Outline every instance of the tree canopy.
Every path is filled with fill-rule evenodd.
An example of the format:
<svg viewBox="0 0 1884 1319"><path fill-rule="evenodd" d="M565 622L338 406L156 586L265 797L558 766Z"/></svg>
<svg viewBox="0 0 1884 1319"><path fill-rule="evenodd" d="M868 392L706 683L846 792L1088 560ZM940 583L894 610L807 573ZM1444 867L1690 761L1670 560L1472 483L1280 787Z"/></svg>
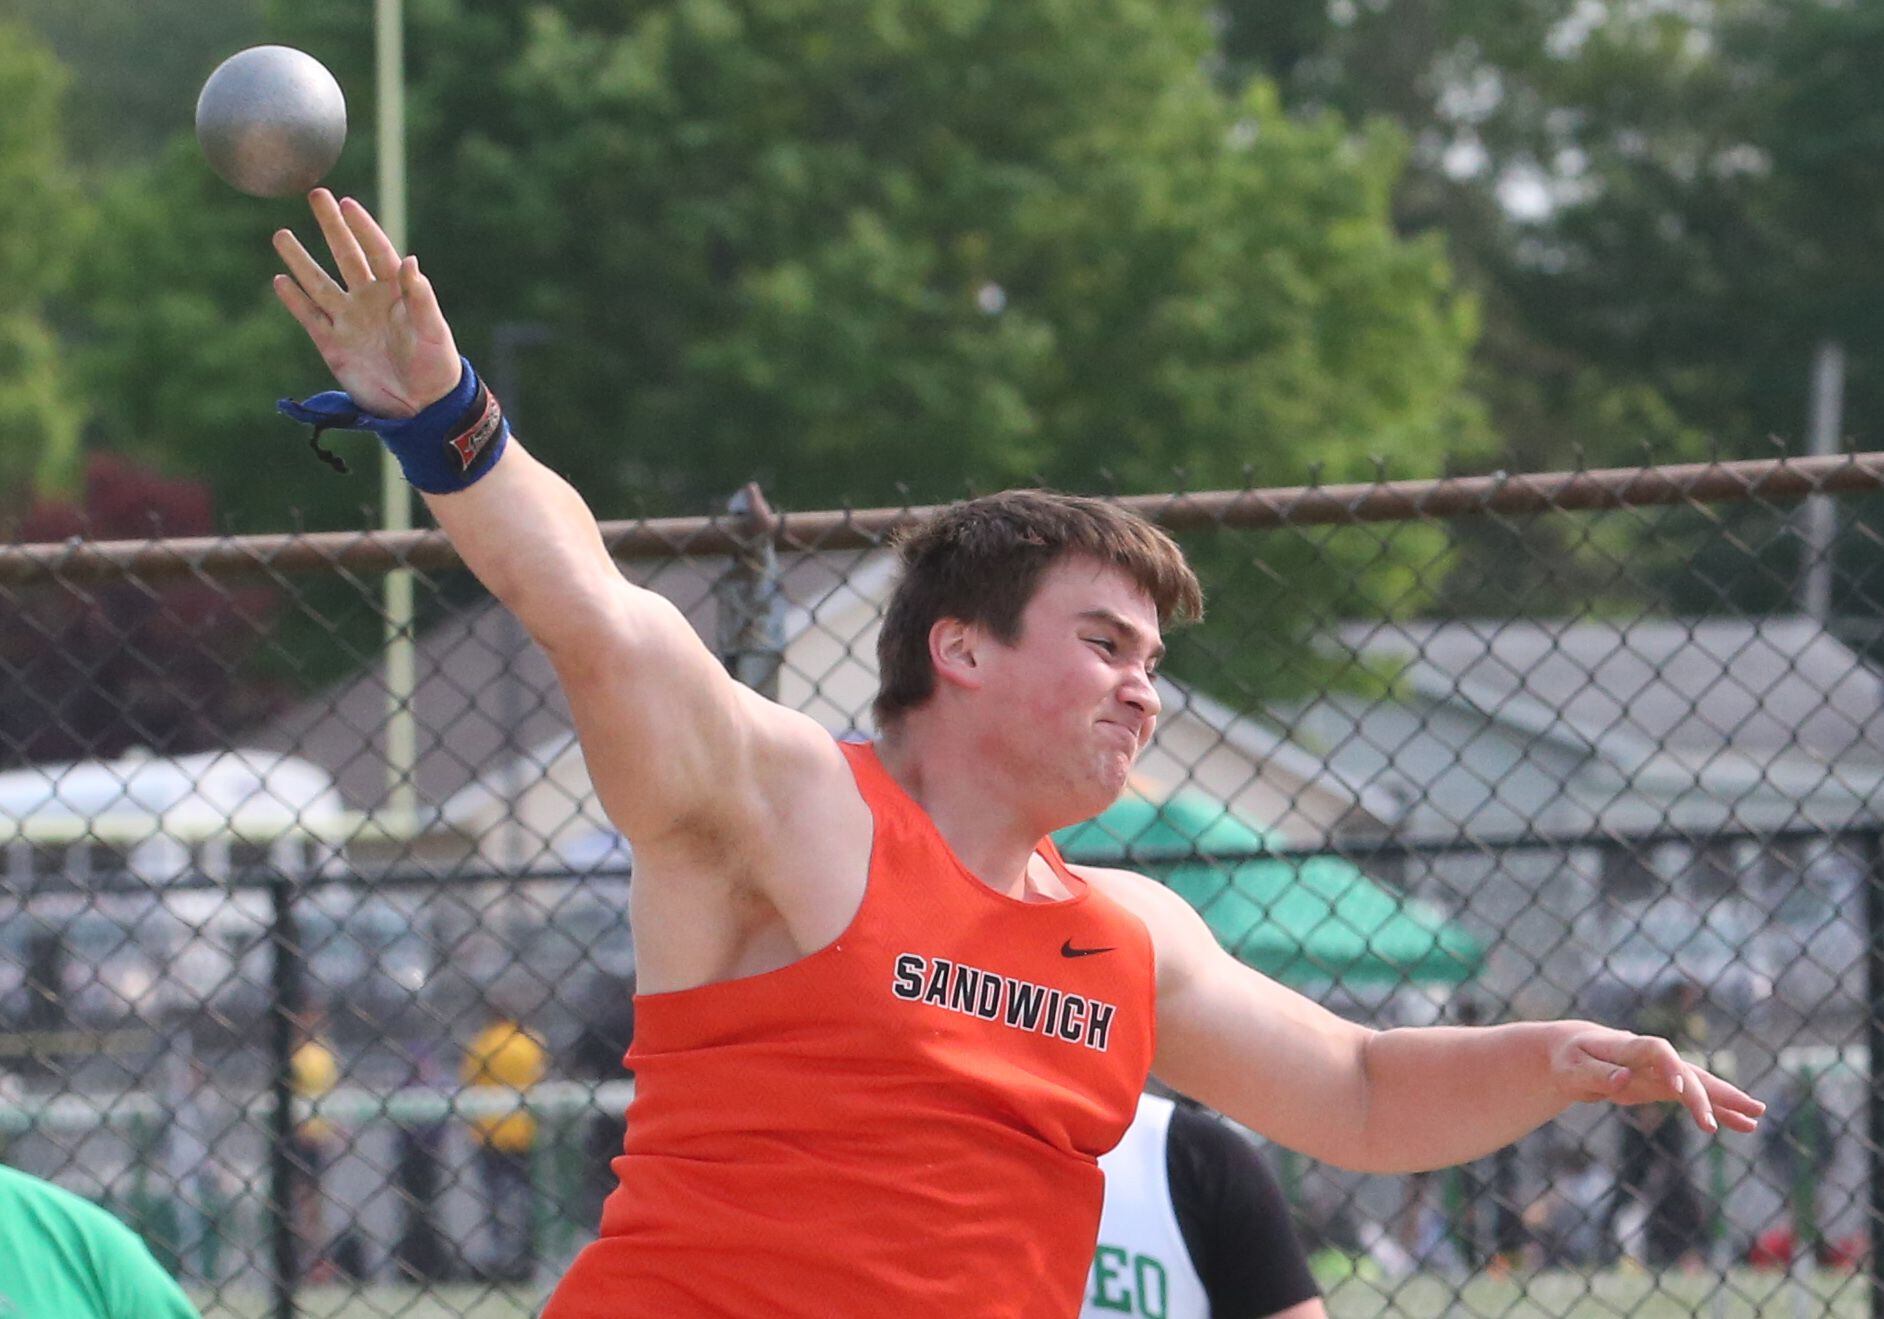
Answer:
<svg viewBox="0 0 1884 1319"><path fill-rule="evenodd" d="M82 414L70 376L67 352L57 333L55 316L69 262L86 228L86 206L65 159L62 123L66 80L64 70L47 46L25 27L0 18L0 126L0 436L0 489L71 489L77 477Z"/></svg>
<svg viewBox="0 0 1884 1319"><path fill-rule="evenodd" d="M1348 4L1130 0L1095 10L1057 0L650 0L513 5L501 0L408 0L412 235L469 355L493 368L492 339L530 327L509 384L525 436L607 515L702 511L754 477L784 506L933 499L1037 477L1077 488L1142 489L1370 476L1376 454L1398 475L1500 465L1519 470L1767 453L1774 435L1796 448L1813 345L1875 339L1881 89L1867 73L1884 44L1884 18L1867 6L1751 0ZM210 176L188 135L199 78L236 44L266 39L305 47L332 66L350 95L353 138L332 183L373 201L371 7L337 0L0 1L0 17L29 25L70 63L84 95L61 102L58 64L25 28L0 59L13 113L0 136L0 168L36 184L0 191L0 423L28 441L6 446L10 490L74 476L78 439L211 482L227 521L242 529L358 525L378 493L371 479L338 480L306 456L272 399L322 388L326 374L268 292L273 227L308 227L301 205L241 198ZM1690 608L1783 604L1786 564L1725 586L1698 574L1681 538L1620 521L1576 537L1542 520L1456 528L1463 557L1434 534L1267 549L1267 569L1345 609L1441 607L1545 609L1608 594ZM1848 416L1865 418L1881 384L1856 356ZM1287 617L1265 619L1262 637L1288 637Z"/></svg>
<svg viewBox="0 0 1884 1319"><path fill-rule="evenodd" d="M1462 382L1475 323L1436 239L1401 240L1390 215L1404 147L1390 128L1291 116L1267 84L1227 92L1204 74L1213 39L1206 6L1182 0L1137 0L1099 12L1050 0L879 0L752 6L710 0L519 7L482 0L408 5L413 241L469 354L485 361L497 326L528 322L552 338L520 359L528 437L604 510L698 511L755 476L784 504L936 498L1037 476L1084 487L1163 488L1181 468L1195 481L1357 470L1375 452L1422 471L1483 440ZM208 477L241 526L278 525L292 503L322 524L352 523L375 490L300 462L268 406L276 394L313 392L324 377L268 294L270 228L305 221L298 207L242 199L216 183L180 136L146 165L116 171L100 191L100 233L80 280L88 323L87 380L99 440ZM270 10L266 34L324 58L350 92L354 135L334 183L372 200L372 44L367 7L317 0ZM260 444L285 480L258 488L244 459Z"/></svg>

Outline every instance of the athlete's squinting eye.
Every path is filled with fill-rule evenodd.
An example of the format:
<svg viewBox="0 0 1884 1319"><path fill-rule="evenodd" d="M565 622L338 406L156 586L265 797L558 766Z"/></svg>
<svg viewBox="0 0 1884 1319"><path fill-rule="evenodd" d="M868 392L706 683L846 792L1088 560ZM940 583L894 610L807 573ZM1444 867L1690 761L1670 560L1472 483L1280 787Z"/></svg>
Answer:
<svg viewBox="0 0 1884 1319"><path fill-rule="evenodd" d="M1097 647L1109 656L1116 655L1118 650L1117 643L1109 639L1097 637L1087 637L1086 641Z"/></svg>

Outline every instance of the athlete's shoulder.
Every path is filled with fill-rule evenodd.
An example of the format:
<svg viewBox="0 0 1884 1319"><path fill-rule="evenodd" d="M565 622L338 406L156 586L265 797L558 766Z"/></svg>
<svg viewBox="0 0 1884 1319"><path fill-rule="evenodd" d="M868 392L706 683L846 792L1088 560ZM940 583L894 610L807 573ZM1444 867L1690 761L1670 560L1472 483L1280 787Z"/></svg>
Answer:
<svg viewBox="0 0 1884 1319"><path fill-rule="evenodd" d="M1147 876L1128 870L1068 862L1068 869L1092 885L1094 889L1144 918L1148 914L1155 919L1161 910L1172 903L1188 910L1182 899L1161 884Z"/></svg>
<svg viewBox="0 0 1884 1319"><path fill-rule="evenodd" d="M1150 877L1129 870L1076 865L1069 868L1101 893L1138 918L1149 934L1157 960L1161 991L1171 975L1188 975L1200 965L1200 959L1219 949L1214 937L1195 910L1179 895Z"/></svg>

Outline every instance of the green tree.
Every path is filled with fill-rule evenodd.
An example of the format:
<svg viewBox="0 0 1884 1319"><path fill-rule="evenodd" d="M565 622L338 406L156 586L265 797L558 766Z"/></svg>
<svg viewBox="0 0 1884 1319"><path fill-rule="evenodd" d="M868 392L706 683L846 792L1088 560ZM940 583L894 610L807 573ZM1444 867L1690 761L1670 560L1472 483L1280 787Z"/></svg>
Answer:
<svg viewBox="0 0 1884 1319"><path fill-rule="evenodd" d="M1614 4L1547 71L1539 99L1553 106L1540 137L1557 166L1558 202L1511 247L1505 285L1532 342L1547 346L1585 401L1636 400L1634 411L1558 409L1558 415L1588 419L1592 451L1625 462L1647 440L1656 458L1743 457L1802 451L1810 361L1819 340L1838 337L1855 347L1878 340L1884 267L1876 241L1884 176L1874 162L1884 145L1884 96L1870 70L1884 50L1884 19L1873 6L1718 0L1710 5L1643 9ZM1741 542L1769 547L1755 570L1727 540L1695 521L1693 539L1657 522L1652 550L1630 573L1639 594L1681 611L1789 608L1797 572L1780 531L1791 510L1743 506L1726 512ZM1884 382L1862 352L1854 354L1847 409L1858 430L1884 401ZM1618 527L1593 541L1613 564L1649 539ZM1859 573L1875 554L1854 538Z"/></svg>
<svg viewBox="0 0 1884 1319"><path fill-rule="evenodd" d="M1371 475L1378 454L1402 474L1431 473L1484 441L1464 384L1476 308L1457 294L1439 238L1400 239L1391 214L1406 140L1381 123L1355 133L1338 114L1291 115L1263 80L1228 91L1208 76L1214 33L1202 0L1134 0L1096 10L1053 0L790 0L762 5L703 0L520 7L494 0L415 0L407 5L414 245L437 284L467 353L489 366L492 332L504 322L541 322L555 338L526 359L526 429L535 449L571 475L604 515L701 510L756 476L784 506L929 499L1027 479L1127 490ZM298 507L313 526L357 525L376 484L336 480L299 451L300 433L270 413L273 396L322 388L324 374L268 291L271 228L308 225L298 203L259 203L222 187L180 133L149 162L117 171L101 188L102 223L78 282L89 330L84 361L100 442L214 482L220 507L242 528L277 527ZM1303 595L1269 605L1257 640L1221 637L1220 648L1255 680L1278 672L1265 647L1289 641L1304 598L1405 605L1437 578L1443 540L1415 531L1390 549L1362 534L1278 552ZM367 6L313 0L269 9L265 35L322 57L349 91L355 134L332 183L372 199L373 51ZM1237 547L1202 541L1200 555L1240 573Z"/></svg>
<svg viewBox="0 0 1884 1319"><path fill-rule="evenodd" d="M1224 68L1230 81L1256 72L1279 79L1291 108L1333 107L1354 118L1386 117L1416 145L1394 202L1403 229L1444 232L1453 266L1484 309L1470 380L1498 435L1499 464L1518 470L1771 455L1774 436L1796 452L1813 346L1829 335L1857 345L1876 339L1881 265L1873 239L1879 187L1880 91L1869 70L1884 47L1876 6L1743 0L1667 6L1608 0L1578 5L1421 1L1288 7L1277 22L1266 7L1228 0ZM1728 543L1698 521L1622 519L1461 524L1467 549L1449 595L1453 608L1499 611L1610 603L1696 609L1785 607L1793 573L1779 548L1759 570L1712 561L1699 545ZM1725 512L1744 540L1771 542L1786 511L1742 507ZM1863 357L1853 358L1849 417L1868 417L1884 384Z"/></svg>
<svg viewBox="0 0 1884 1319"><path fill-rule="evenodd" d="M78 168L93 177L148 158L193 122L194 92L216 63L239 48L260 41L262 30L261 0L4 0L0 0L0 18L32 28L70 70L77 92L64 105L65 138Z"/></svg>
<svg viewBox="0 0 1884 1319"><path fill-rule="evenodd" d="M1472 394L1487 407L1500 443L1482 458L1518 471L1592 462L1674 461L1699 456L1706 446L1694 422L1678 414L1652 378L1615 369L1640 361L1638 344L1622 354L1599 351L1575 330L1579 319L1602 318L1615 304L1603 295L1579 301L1571 235L1584 215L1600 230L1628 209L1634 163L1654 156L1678 171L1718 123L1720 79L1702 40L1706 6L1645 6L1611 0L1573 7L1533 0L1400 0L1390 4L1285 5L1283 21L1247 0L1227 0L1224 42L1227 77L1274 76L1293 110L1332 109L1357 122L1387 121L1415 144L1393 198L1395 221L1403 231L1440 234L1463 286L1479 300L1484 320L1471 371ZM1637 303L1661 294L1685 261L1663 248L1640 251L1611 267L1617 286L1638 288Z"/></svg>
<svg viewBox="0 0 1884 1319"><path fill-rule="evenodd" d="M172 473L208 479L232 523L247 530L280 529L295 507L317 525L359 524L361 506L377 499L377 486L327 479L327 471L305 455L298 432L272 413L275 396L324 388L325 370L269 288L274 259L266 238L273 228L302 219L299 202L261 202L235 194L209 172L191 140L177 138L153 162L113 172L97 192L98 240L88 245L74 282L75 299L85 314L85 336L78 360L94 410L91 441L100 449L127 454ZM280 479L257 483L257 470L281 473Z"/></svg>
<svg viewBox="0 0 1884 1319"><path fill-rule="evenodd" d="M1229 96L1201 73L1213 40L1201 3L1142 0L1095 14L1046 0L876 0L755 6L708 1L522 8L486 0L425 0L408 6L415 245L441 289L467 352L485 361L494 326L519 319L549 324L557 341L528 358L528 419L537 444L607 510L700 508L755 475L786 504L930 497L1042 475L1069 484L1163 487L1181 467L1197 482L1299 476L1312 461L1351 475L1375 452L1427 472L1480 437L1460 387L1474 322L1436 242L1396 239L1388 211L1403 152L1390 131L1350 135L1336 119L1293 120L1263 85ZM298 208L238 197L214 181L180 138L148 165L119 172L103 190L104 225L81 287L91 319L87 371L103 441L211 475L223 506L244 526L269 524L282 492L248 480L254 446L287 443L268 396L318 388L321 375L267 295L269 228L302 221ZM334 184L366 190L372 177L372 44L366 7L329 1L274 8L266 35L321 55L350 89L356 134ZM293 498L323 524L354 522L371 484L327 481L311 464Z"/></svg>
<svg viewBox="0 0 1884 1319"><path fill-rule="evenodd" d="M0 488L15 493L39 486L68 490L77 476L78 445L83 415L51 317L73 247L85 224L85 208L64 156L61 119L65 90L65 73L52 53L26 29L0 20L0 99L7 107L0 119L0 437ZM13 501L13 495L0 495L0 509Z"/></svg>
<svg viewBox="0 0 1884 1319"><path fill-rule="evenodd" d="M698 507L755 475L787 503L934 497L1042 474L1069 483L1162 486L1183 466L1198 480L1239 480L1246 465L1280 475L1318 458L1343 471L1377 450L1426 471L1473 430L1459 387L1473 324L1435 244L1399 242L1387 219L1400 150L1387 132L1351 139L1335 121L1294 122L1262 87L1230 98L1200 72L1212 42L1203 4L1142 0L1096 11L1043 0L880 0L752 5L715 0L524 9L473 0L435 0L412 8L415 242L474 356L501 319L547 321L558 341L529 360L530 418L539 446L606 507L640 495L659 507ZM284 35L334 59L347 87L368 87L364 18L357 8L305 4L279 16Z"/></svg>

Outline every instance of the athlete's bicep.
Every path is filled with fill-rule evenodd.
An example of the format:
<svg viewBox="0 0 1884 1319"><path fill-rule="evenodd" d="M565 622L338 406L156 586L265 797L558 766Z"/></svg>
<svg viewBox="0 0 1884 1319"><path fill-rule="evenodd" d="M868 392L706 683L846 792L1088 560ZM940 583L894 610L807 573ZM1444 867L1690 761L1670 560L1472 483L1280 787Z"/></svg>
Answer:
<svg viewBox="0 0 1884 1319"><path fill-rule="evenodd" d="M1149 929L1158 961L1158 1045L1152 1071L1167 1084L1198 1099L1273 1140L1316 1157L1337 1161L1345 1138L1359 1129L1366 1093L1362 1046L1369 1032L1243 964L1222 949L1195 909L1157 882L1124 872L1097 872L1107 877L1107 888L1136 912Z"/></svg>

